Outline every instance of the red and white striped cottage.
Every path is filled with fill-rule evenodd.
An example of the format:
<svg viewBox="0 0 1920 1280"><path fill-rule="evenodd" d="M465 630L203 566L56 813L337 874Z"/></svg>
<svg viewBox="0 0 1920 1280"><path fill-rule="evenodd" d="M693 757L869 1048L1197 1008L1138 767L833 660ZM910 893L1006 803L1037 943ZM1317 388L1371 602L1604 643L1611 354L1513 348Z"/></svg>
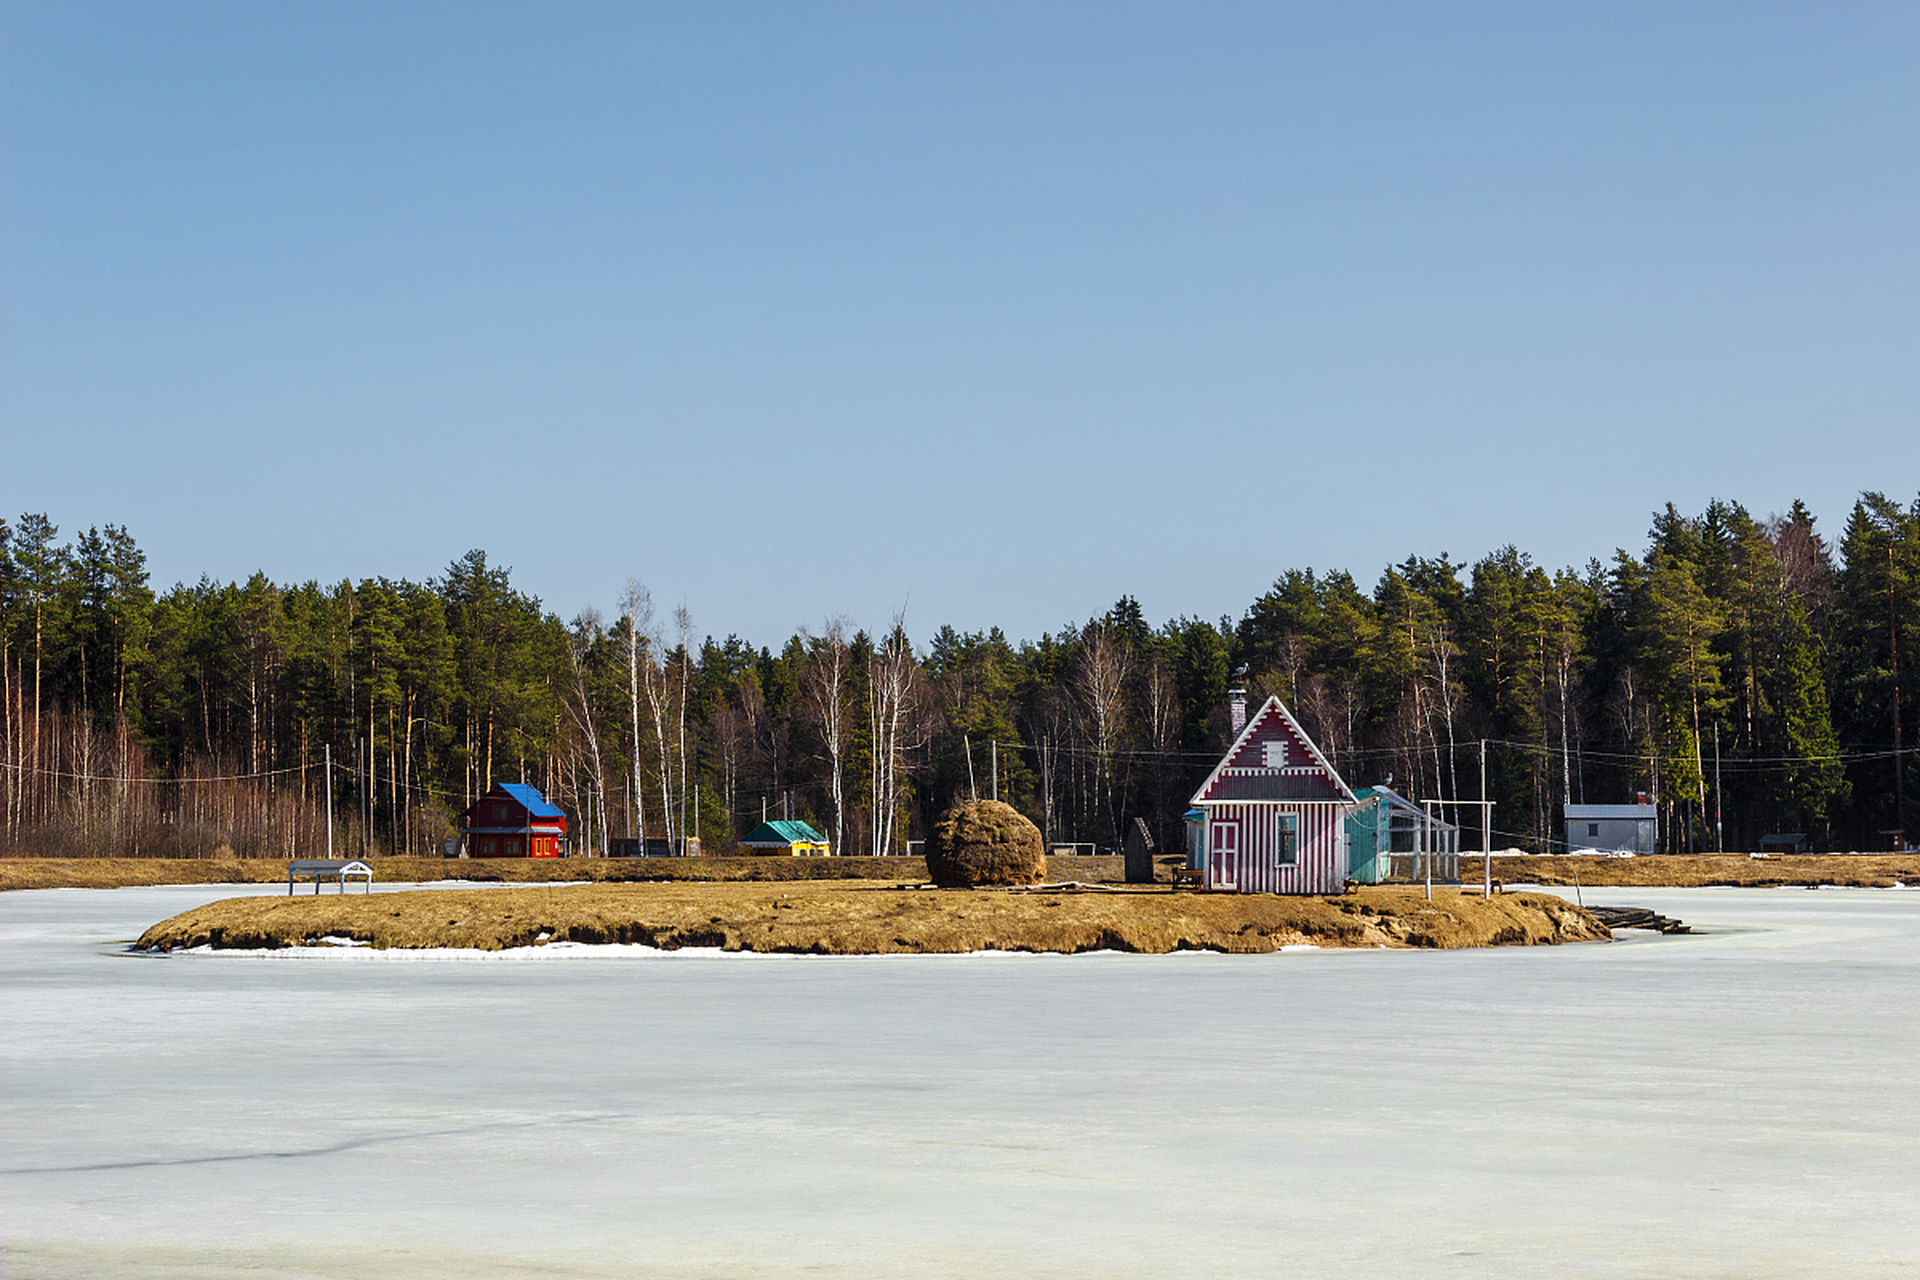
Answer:
<svg viewBox="0 0 1920 1280"><path fill-rule="evenodd" d="M1191 801L1198 818L1194 855L1205 889L1309 895L1341 892L1349 875L1343 816L1357 798L1277 697L1270 697L1243 729Z"/></svg>

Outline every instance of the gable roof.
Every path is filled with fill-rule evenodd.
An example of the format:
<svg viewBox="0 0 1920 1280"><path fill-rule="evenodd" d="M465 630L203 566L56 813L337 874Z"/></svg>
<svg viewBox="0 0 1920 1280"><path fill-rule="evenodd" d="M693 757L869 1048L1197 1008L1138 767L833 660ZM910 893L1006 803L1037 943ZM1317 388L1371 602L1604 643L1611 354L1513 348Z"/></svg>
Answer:
<svg viewBox="0 0 1920 1280"><path fill-rule="evenodd" d="M528 784L497 784L495 789L504 792L527 810L530 815L537 817L565 817L564 810L546 801L538 790Z"/></svg>
<svg viewBox="0 0 1920 1280"><path fill-rule="evenodd" d="M740 844L767 844L826 843L826 836L803 820L772 820L763 823L741 840Z"/></svg>
<svg viewBox="0 0 1920 1280"><path fill-rule="evenodd" d="M1353 790L1356 799L1363 804L1372 801L1378 801L1386 805L1389 809L1396 810L1418 817L1426 813L1422 807L1385 784L1377 784ZM1428 815L1430 821L1441 828L1455 825L1436 815Z"/></svg>
<svg viewBox="0 0 1920 1280"><path fill-rule="evenodd" d="M1356 804L1357 798L1280 700L1270 696L1248 723L1189 802L1194 805L1234 801L1312 801ZM1269 742L1285 743L1290 762L1298 751L1306 757L1302 763L1275 768L1266 767L1264 745Z"/></svg>

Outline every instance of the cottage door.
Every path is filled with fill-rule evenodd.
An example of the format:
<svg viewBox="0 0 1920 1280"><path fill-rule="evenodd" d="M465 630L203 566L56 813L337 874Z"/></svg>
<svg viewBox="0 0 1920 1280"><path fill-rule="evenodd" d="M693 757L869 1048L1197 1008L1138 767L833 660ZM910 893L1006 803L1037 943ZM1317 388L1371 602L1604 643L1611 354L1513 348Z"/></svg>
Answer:
<svg viewBox="0 0 1920 1280"><path fill-rule="evenodd" d="M1215 820L1211 825L1209 846L1211 862L1210 888L1237 889L1240 823L1236 821Z"/></svg>

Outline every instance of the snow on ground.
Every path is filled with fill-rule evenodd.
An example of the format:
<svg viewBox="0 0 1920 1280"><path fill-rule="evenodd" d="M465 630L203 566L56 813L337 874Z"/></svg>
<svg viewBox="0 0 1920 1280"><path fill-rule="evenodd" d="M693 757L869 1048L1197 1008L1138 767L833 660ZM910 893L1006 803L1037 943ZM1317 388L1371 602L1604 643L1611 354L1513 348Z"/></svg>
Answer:
<svg viewBox="0 0 1920 1280"><path fill-rule="evenodd" d="M317 964L128 954L124 945L154 920L244 888L189 887L0 894L0 1225L9 1276L1038 1276L1912 1276L1920 1272L1920 1116L1910 1103L1920 1044L1920 895L1860 890L1585 890L1586 901L1650 908L1707 930L1690 936L1631 934L1617 944L1470 952L1316 951L1260 956L743 957L681 951L668 963L378 963L365 948L313 948Z"/></svg>

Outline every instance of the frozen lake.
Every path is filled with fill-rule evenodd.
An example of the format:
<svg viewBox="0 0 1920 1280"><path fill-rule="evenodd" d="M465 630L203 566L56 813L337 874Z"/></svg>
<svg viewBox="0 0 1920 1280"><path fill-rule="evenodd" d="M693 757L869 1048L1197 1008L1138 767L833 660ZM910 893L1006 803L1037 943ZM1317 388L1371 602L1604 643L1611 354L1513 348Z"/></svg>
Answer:
<svg viewBox="0 0 1920 1280"><path fill-rule="evenodd" d="M1709 931L1686 938L1631 934L1618 944L1450 953L1301 951L1268 956L751 957L696 952L437 961L349 952L291 958L125 955L124 944L148 924L235 886L0 894L0 1222L9 1276L1059 1276L1920 1276L1920 891L1596 890L1589 902L1650 907Z"/></svg>

